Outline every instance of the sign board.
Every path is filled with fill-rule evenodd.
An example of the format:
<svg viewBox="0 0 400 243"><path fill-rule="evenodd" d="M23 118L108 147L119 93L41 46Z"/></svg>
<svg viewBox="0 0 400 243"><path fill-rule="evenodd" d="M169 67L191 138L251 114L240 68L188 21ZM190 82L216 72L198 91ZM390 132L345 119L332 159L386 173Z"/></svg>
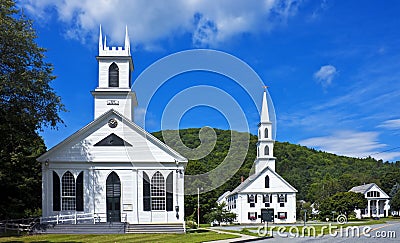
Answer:
<svg viewBox="0 0 400 243"><path fill-rule="evenodd" d="M117 100L107 100L107 105L119 105L119 101Z"/></svg>
<svg viewBox="0 0 400 243"><path fill-rule="evenodd" d="M274 209L261 209L261 217L262 221L267 222L273 222L274 220Z"/></svg>

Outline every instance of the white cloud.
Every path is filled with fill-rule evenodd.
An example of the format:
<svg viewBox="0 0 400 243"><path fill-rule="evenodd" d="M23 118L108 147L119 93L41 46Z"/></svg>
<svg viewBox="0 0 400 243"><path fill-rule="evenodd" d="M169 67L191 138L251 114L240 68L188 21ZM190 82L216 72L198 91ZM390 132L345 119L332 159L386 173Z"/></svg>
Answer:
<svg viewBox="0 0 400 243"><path fill-rule="evenodd" d="M314 77L318 82L322 84L323 87L329 86L332 82L333 78L337 75L337 71L335 67L332 65L324 65L326 66L321 66L321 67L318 71L314 73Z"/></svg>
<svg viewBox="0 0 400 243"><path fill-rule="evenodd" d="M92 41L96 40L99 24L101 24L114 41L123 41L124 26L127 24L135 45L152 46L156 42L163 39L182 35L188 33L192 35L193 44L202 46L209 45L218 45L236 35L244 33L256 33L268 31L280 24L285 23L289 18L297 13L298 5L303 1L287 0L241 1L224 0L216 1L186 0L162 1L136 0L122 0L118 1L102 0L97 1L85 0L52 1L48 0L24 0L20 4L29 14L43 22L50 21L56 16L57 20L65 24L65 35L69 38L77 39L84 42L88 39Z"/></svg>
<svg viewBox="0 0 400 243"><path fill-rule="evenodd" d="M369 156L386 161L391 160L399 156L400 156L400 152L381 152L387 145L378 142L379 133L375 132L362 132L347 130L343 130L329 136L317 137L306 139L298 142L302 145L315 148L316 149L340 155L355 157L361 158Z"/></svg>
<svg viewBox="0 0 400 243"><path fill-rule="evenodd" d="M400 119L393 119L391 120L387 120L381 123L378 127L380 127L392 130L396 130L400 129Z"/></svg>

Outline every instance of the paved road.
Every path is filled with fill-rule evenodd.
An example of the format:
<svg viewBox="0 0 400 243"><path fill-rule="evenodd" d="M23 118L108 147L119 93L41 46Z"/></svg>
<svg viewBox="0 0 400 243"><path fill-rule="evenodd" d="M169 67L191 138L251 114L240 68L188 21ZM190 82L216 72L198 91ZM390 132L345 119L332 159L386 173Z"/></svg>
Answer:
<svg viewBox="0 0 400 243"><path fill-rule="evenodd" d="M269 243L274 242L293 242L297 243L314 242L322 243L341 242L351 243L352 242L360 242L373 243L377 242L381 243L390 242L400 242L400 222L389 222L385 224L381 224L368 226L359 226L359 234L354 230L350 228L346 229L346 227L350 225L344 225L341 232L340 230L336 235L325 235L318 237L307 237L291 236L287 233L278 234L278 232L274 232L274 238L270 239L262 240L256 242L265 242Z"/></svg>
<svg viewBox="0 0 400 243"><path fill-rule="evenodd" d="M332 235L327 234L327 235L312 237L302 237L300 233L300 235L285 233L274 232L274 238L271 238L263 240L258 240L254 242L264 242L268 243L277 242L293 242L298 243L313 242L317 243L346 242L344 243L359 242L373 243L377 242L381 243L390 242L400 242L400 222L398 221L389 222L385 224L381 224L366 226L361 226L357 227L351 226L351 223L343 225L341 229L335 233L334 229ZM215 228L235 230L240 231L242 228L250 226L229 226L227 227L215 227ZM295 225L285 225L283 226L290 227ZM296 225L300 227L300 224Z"/></svg>

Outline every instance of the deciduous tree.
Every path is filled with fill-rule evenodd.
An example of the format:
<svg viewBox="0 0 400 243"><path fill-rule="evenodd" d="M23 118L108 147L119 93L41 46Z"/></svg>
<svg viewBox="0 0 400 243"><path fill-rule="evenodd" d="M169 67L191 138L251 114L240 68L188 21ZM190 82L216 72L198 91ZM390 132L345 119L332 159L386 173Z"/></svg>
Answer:
<svg viewBox="0 0 400 243"><path fill-rule="evenodd" d="M38 131L45 126L55 127L62 122L58 114L64 108L59 97L50 86L50 82L55 78L52 74L53 66L49 63L45 62L44 57L45 49L39 47L35 41L36 35L31 21L24 16L21 11L17 9L14 0L0 0L0 132L1 136L0 143L0 180L2 200L0 202L0 218L22 217L38 209L41 203L41 179L40 170L41 166L35 158L45 151L43 139L38 135Z"/></svg>

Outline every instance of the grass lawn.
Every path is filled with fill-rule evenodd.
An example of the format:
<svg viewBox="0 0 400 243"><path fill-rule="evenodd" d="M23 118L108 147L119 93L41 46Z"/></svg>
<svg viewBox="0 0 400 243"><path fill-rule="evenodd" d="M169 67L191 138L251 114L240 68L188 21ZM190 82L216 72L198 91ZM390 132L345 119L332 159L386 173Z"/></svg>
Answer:
<svg viewBox="0 0 400 243"><path fill-rule="evenodd" d="M235 238L238 236L226 234L221 234L213 232L203 232L201 233L173 234L120 234L98 235L60 235L56 234L24 236L18 237L0 237L0 242L14 242L12 243L33 242L37 243L41 242L43 243L54 242L88 242L99 243L120 242L194 242L202 242L207 241L229 239Z"/></svg>

